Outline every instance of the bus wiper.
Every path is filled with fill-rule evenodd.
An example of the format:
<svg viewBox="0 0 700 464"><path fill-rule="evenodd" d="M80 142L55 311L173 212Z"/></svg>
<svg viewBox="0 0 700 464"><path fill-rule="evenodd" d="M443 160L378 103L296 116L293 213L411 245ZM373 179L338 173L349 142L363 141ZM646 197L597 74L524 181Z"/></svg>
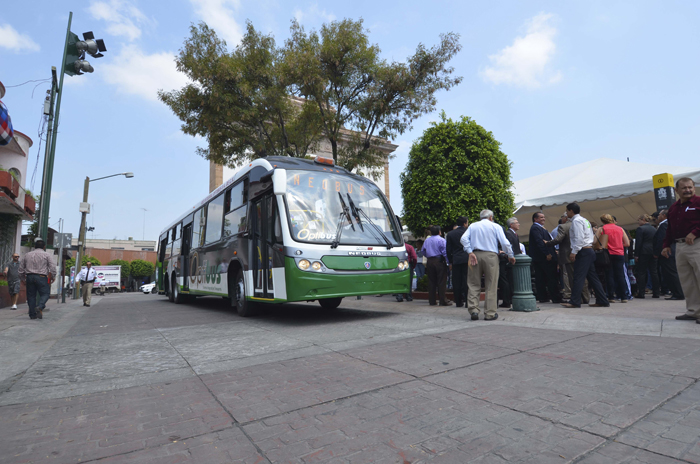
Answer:
<svg viewBox="0 0 700 464"><path fill-rule="evenodd" d="M350 206L352 213L356 220L362 232L364 232L364 229L360 218L358 209L355 205L352 199L348 193L347 195Z"/></svg>
<svg viewBox="0 0 700 464"><path fill-rule="evenodd" d="M354 232L355 229L350 213L349 209L345 203L340 192L338 192L342 208L338 218L338 224L335 236L335 240L331 243L331 248L334 249L338 247L340 242L340 238L342 234L343 218L347 219Z"/></svg>
<svg viewBox="0 0 700 464"><path fill-rule="evenodd" d="M358 207L354 207L355 212L360 213L356 217L359 224L360 222L359 215L362 215L370 228L370 231L375 238L377 238L377 235L374 231L378 232L380 237L385 241L388 250L394 247L391 242L382 230L373 222L370 219L362 209ZM348 193L348 198L352 206L354 205Z"/></svg>

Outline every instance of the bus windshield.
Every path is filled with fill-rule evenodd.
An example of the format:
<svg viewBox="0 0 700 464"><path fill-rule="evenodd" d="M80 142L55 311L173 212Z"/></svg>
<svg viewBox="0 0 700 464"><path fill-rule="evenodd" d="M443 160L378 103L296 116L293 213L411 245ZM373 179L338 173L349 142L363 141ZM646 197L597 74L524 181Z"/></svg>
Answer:
<svg viewBox="0 0 700 464"><path fill-rule="evenodd" d="M315 171L287 171L287 197L288 214L292 236L295 241L309 243L325 243L339 245L400 246L402 239L395 220L391 217L391 211L384 196L375 184L344 175ZM336 243L336 234L340 230L340 239Z"/></svg>

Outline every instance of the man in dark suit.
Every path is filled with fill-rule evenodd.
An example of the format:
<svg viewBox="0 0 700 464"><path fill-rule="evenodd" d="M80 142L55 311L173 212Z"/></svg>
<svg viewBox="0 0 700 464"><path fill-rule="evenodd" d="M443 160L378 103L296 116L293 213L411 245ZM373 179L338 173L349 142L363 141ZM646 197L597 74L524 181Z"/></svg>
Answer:
<svg viewBox="0 0 700 464"><path fill-rule="evenodd" d="M512 304L512 298L514 293L513 270L513 266L507 259L505 253L501 252L499 255L499 278L498 285L502 304L498 307L505 308L510 308ZM519 239L517 233L519 229L519 223L516 217L511 217L506 222L506 226L505 235L512 247L514 255L522 254Z"/></svg>
<svg viewBox="0 0 700 464"><path fill-rule="evenodd" d="M684 300L685 298L680 282L675 261L675 242L671 243L672 255L668 258L664 257L661 253L668 226L667 218L668 210L664 209L660 211L657 219L658 223L658 228L654 236L653 243L653 257L658 259L663 279L666 285L671 292L671 297L667 300Z"/></svg>
<svg viewBox="0 0 700 464"><path fill-rule="evenodd" d="M446 235L446 252L448 259L451 264L453 290L455 303L457 307L462 307L466 304L468 261L469 257L461 244L460 240L466 231L468 226L468 220L464 216L457 218L457 227L455 228Z"/></svg>
<svg viewBox="0 0 700 464"><path fill-rule="evenodd" d="M545 303L551 300L555 303L561 303L561 297L559 289L557 270L557 265L558 259L556 251L552 248L545 245L544 243L552 240L550 233L544 228L545 216L542 212L535 212L532 218L533 222L529 234L529 254L533 261L533 266L535 270L536 294L537 298L541 303Z"/></svg>

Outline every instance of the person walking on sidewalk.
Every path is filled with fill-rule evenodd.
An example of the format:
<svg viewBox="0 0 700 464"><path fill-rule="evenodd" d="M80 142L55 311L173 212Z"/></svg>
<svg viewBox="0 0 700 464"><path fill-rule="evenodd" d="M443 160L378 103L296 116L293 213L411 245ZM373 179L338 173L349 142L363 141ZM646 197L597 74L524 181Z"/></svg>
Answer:
<svg viewBox="0 0 700 464"><path fill-rule="evenodd" d="M515 259L511 244L506 237L502 227L494 222L492 210L483 210L480 214L480 221L472 224L460 240L465 252L469 254L468 289L467 306L472 320L478 320L481 283L481 276L484 275L486 297L484 312L485 316L484 320L490 321L498 319L496 309L498 304L497 293L497 286L499 275L499 244L507 256L510 264L515 264Z"/></svg>
<svg viewBox="0 0 700 464"><path fill-rule="evenodd" d="M90 307L92 290L94 282L96 278L96 271L92 267L92 263L88 261L85 268L81 269L78 278L80 280L81 284L83 300L83 305L89 307Z"/></svg>
<svg viewBox="0 0 700 464"><path fill-rule="evenodd" d="M660 273L667 288L671 293L671 297L664 299L669 300L684 300L685 298L678 275L675 259L675 241L671 242L671 252L668 258L661 255L663 248L663 244L668 226L668 209L663 209L659 212L658 219L658 228L654 237L654 245L653 250L654 258L658 259Z"/></svg>
<svg viewBox="0 0 700 464"><path fill-rule="evenodd" d="M571 244L570 231L573 223L567 216L565 221L560 224L557 229L557 234L552 241L544 242L548 246L553 246L558 245L559 249L558 256L559 266L562 273L563 289L563 296L567 303L571 298L571 290L573 286L574 274L574 265L570 258L572 248ZM584 285L582 293L582 299L584 304L588 304L590 297L587 281L584 280Z"/></svg>
<svg viewBox="0 0 700 464"><path fill-rule="evenodd" d="M12 261L5 266L3 273L7 280L9 292L11 299L11 310L17 310L17 303L20 291L20 280L19 269L20 265L19 260L19 254L14 253L12 257Z"/></svg>
<svg viewBox="0 0 700 464"><path fill-rule="evenodd" d="M676 246L675 259L681 285L686 300L686 313L675 318L679 320L695 320L700 324L700 242L696 240L700 235L700 197L695 195L695 184L691 178L683 177L676 182L676 194L679 199L669 208L668 219L668 227L663 244L662 256L668 258L672 255L671 244L675 242Z"/></svg>
<svg viewBox="0 0 700 464"><path fill-rule="evenodd" d="M571 292L571 297L568 303L562 303L562 306L569 308L580 308L583 288L585 280L588 279L589 287L595 291L596 303L588 305L594 307L609 307L610 304L597 273L595 267L596 255L593 248L594 233L590 222L580 215L580 206L576 203L569 203L566 208L567 214L571 222L569 232L571 248L569 259L573 264L573 282Z"/></svg>
<svg viewBox="0 0 700 464"><path fill-rule="evenodd" d="M43 319L43 313L50 294L50 284L54 281L57 274L56 265L51 254L45 252L45 242L40 238L35 239L35 249L22 257L20 261L20 267L19 272L21 280L26 282L27 300L29 308L29 315L30 319Z"/></svg>

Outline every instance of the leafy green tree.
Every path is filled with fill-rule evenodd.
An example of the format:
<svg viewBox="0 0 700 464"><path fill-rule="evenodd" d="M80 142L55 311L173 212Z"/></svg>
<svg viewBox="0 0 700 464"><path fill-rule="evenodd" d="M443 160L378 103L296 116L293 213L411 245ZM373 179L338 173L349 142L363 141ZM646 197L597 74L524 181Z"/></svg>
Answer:
<svg viewBox="0 0 700 464"><path fill-rule="evenodd" d="M208 148L197 148L198 154L221 165L235 166L249 159L275 155L303 157L317 145L320 133L318 113L313 103L290 99L289 85L280 73L279 51L273 37L257 32L249 21L246 32L239 46L229 53L224 42L204 22L190 28L190 34L176 60L178 70L186 74L192 82L183 88L169 92L159 91L159 97L183 122L182 129L185 134L207 137Z"/></svg>
<svg viewBox="0 0 700 464"><path fill-rule="evenodd" d="M121 275L122 279L123 279L127 278L130 274L130 263L124 260L116 259L115 259L108 262L107 265L120 265L121 267Z"/></svg>
<svg viewBox="0 0 700 464"><path fill-rule="evenodd" d="M257 32L250 21L240 45L228 53L225 43L204 22L192 28L176 60L178 70L186 74L192 83L179 90L159 91L159 97L181 120L184 134L204 136L208 142L208 148L197 148L200 155L219 164L235 166L254 158L276 155L303 157L315 151L322 139L330 143L335 162L350 170L365 169L369 171L383 167L385 158L379 147L383 139L392 139L408 130L415 119L434 110L436 91L457 85L462 78L451 76L454 69L446 65L460 49L457 34L450 33L442 36L440 45L428 50L420 43L415 54L403 62L388 62L380 58L381 51L377 45L370 44L363 22L348 19L324 25L319 33L313 31L306 33L296 20L292 22L291 37L282 48L276 46L274 37Z"/></svg>
<svg viewBox="0 0 700 464"><path fill-rule="evenodd" d="M83 256L81 259L81 267L86 266L88 261L92 263L93 266L97 266L101 265L101 261L93 256ZM65 261L65 265L66 275L70 275L70 268L75 265L75 258L70 258ZM79 269L75 271L79 273Z"/></svg>
<svg viewBox="0 0 700 464"><path fill-rule="evenodd" d="M392 139L408 130L415 119L434 110L436 102L435 93L442 89L448 90L461 81L462 77L452 77L453 69L447 64L461 48L458 34L452 33L441 35L441 44L428 50L423 44L419 44L414 55L408 57L405 62L388 62L380 57L381 51L377 44L371 44L362 20L345 19L322 25L320 32L312 31L308 33L296 20L292 20L291 37L286 42L284 53L284 70L294 84L295 93L317 105L321 117L323 134L330 144L335 162L350 170L361 168L371 170L384 166L384 154L377 148L382 139Z"/></svg>
<svg viewBox="0 0 700 464"><path fill-rule="evenodd" d="M154 274L155 268L153 263L138 259L132 261L130 265L130 271L132 277L148 277Z"/></svg>
<svg viewBox="0 0 700 464"><path fill-rule="evenodd" d="M406 168L400 177L404 204L403 222L415 236L423 236L424 229L433 224L451 228L458 216L467 216L471 222L479 220L480 210L489 209L494 212L494 221L504 225L506 219L512 216L514 209L514 196L510 190L512 183L510 171L511 165L507 157L500 149L500 144L491 133L467 116L457 121L447 118L443 110L440 122L434 122L412 146Z"/></svg>

